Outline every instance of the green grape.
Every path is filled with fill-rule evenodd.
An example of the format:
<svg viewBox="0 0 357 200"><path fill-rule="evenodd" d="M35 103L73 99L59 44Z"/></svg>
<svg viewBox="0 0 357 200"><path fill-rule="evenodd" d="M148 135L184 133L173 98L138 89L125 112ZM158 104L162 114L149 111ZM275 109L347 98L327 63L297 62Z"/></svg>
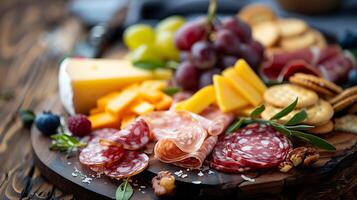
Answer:
<svg viewBox="0 0 357 200"><path fill-rule="evenodd" d="M178 61L179 59L179 51L176 47L174 41L174 33L169 31L165 31L163 32L158 32L156 36L156 39L155 46L157 50L165 59L170 60Z"/></svg>
<svg viewBox="0 0 357 200"><path fill-rule="evenodd" d="M136 24L138 25L133 25L127 28L124 33L124 42L129 49L132 50L133 50L140 46L144 44L153 44L155 40L155 33L151 26L143 24Z"/></svg>
<svg viewBox="0 0 357 200"><path fill-rule="evenodd" d="M159 54L157 50L153 45L144 44L140 46L136 48L136 49L129 53L129 58L133 61L158 61L162 60L162 58L160 54Z"/></svg>
<svg viewBox="0 0 357 200"><path fill-rule="evenodd" d="M171 16L159 22L156 27L156 32L168 31L175 32L186 22L184 18L180 16Z"/></svg>

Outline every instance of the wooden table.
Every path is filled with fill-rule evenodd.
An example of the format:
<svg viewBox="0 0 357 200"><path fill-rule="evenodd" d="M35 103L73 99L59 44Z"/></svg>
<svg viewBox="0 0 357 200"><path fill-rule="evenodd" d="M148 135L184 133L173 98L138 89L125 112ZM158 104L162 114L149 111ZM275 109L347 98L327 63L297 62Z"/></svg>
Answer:
<svg viewBox="0 0 357 200"><path fill-rule="evenodd" d="M18 109L35 109L47 96L57 93L57 78L58 64L63 57L69 54L74 44L84 33L80 23L75 19L69 16L65 9L65 1L59 0L44 1L38 0L0 0L0 92L1 96L0 105L0 199L73 199L73 195L62 192L42 177L38 170L34 165L32 149L30 139L30 131L22 127L18 114ZM357 199L356 177L344 177L342 172L332 178L330 183L324 183L317 187L319 191L313 190L308 188L299 190L299 194L282 194L279 199L284 199L305 193L309 194L319 193L326 189L331 189L331 184L337 184L338 188L332 189L330 199ZM120 54L120 50L115 50L106 56L117 58Z"/></svg>

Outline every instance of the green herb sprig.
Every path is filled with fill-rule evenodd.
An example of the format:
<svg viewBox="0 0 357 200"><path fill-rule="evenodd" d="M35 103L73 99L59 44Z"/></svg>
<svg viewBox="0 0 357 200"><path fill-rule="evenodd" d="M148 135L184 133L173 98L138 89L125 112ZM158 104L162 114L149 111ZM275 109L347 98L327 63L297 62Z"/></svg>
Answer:
<svg viewBox="0 0 357 200"><path fill-rule="evenodd" d="M116 191L115 198L116 196L116 200L129 200L131 197L133 193L133 189L129 182L128 181L129 178L128 178L124 180L119 186Z"/></svg>
<svg viewBox="0 0 357 200"><path fill-rule="evenodd" d="M51 149L49 150L64 152L69 154L70 153L86 146L88 144L78 141L76 138L64 133L60 133L60 134L51 135L50 138L52 139L52 143L49 148Z"/></svg>
<svg viewBox="0 0 357 200"><path fill-rule="evenodd" d="M290 138L298 138L316 147L330 151L334 151L337 149L327 141L321 138L314 135L302 132L310 129L315 127L309 125L299 124L308 118L306 111L302 110L297 113L292 117L284 124L279 123L278 120L292 112L296 107L298 100L297 98L296 100L276 114L268 120L257 118L256 117L260 115L265 109L264 105L260 106L256 108L251 112L250 117L241 118L231 125L227 130L227 134L229 134L241 127L245 124L256 123L261 123L266 124L273 127L277 131L281 132Z"/></svg>
<svg viewBox="0 0 357 200"><path fill-rule="evenodd" d="M133 66L142 69L152 71L158 69L173 69L173 70L177 69L178 63L174 61L168 61L166 62L158 60L136 60L138 61L133 61Z"/></svg>

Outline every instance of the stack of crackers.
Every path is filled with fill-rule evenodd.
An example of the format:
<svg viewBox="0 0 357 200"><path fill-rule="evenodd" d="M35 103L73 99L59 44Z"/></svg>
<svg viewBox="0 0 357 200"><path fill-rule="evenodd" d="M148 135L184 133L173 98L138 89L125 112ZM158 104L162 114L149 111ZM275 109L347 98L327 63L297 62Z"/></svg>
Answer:
<svg viewBox="0 0 357 200"><path fill-rule="evenodd" d="M305 21L299 19L293 18L285 19L279 18L276 14L271 8L264 5L258 4L253 4L245 7L238 13L238 17L242 20L249 24L252 28L253 38L258 41L262 43L269 50L294 50L312 47L316 46L321 47L326 47L326 41L323 35L318 31L309 27Z"/></svg>
<svg viewBox="0 0 357 200"><path fill-rule="evenodd" d="M278 85L269 88L264 94L264 99L266 107L265 111L261 114L263 119L269 119L285 107L298 98L298 102L295 110L288 115L279 120L283 123L287 122L290 118L304 108L308 116L306 120L302 123L309 125L315 126L315 128L309 130L310 133L315 134L325 134L335 130L352 132L357 131L353 126L357 128L357 125L351 126L351 122L357 122L357 115L353 115L357 113L357 86L352 87L344 90L339 86L327 80L310 74L297 73L289 78L290 83ZM341 111L347 111L348 115L338 119L332 120L335 113L341 113Z"/></svg>

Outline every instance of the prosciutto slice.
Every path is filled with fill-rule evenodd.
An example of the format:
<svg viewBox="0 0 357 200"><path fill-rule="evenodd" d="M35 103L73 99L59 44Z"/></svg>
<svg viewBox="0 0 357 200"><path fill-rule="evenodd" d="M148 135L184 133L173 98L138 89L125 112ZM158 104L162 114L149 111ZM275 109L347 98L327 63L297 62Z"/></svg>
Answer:
<svg viewBox="0 0 357 200"><path fill-rule="evenodd" d="M167 163L171 163L178 166L187 168L196 169L200 168L202 165L205 159L210 153L213 149L217 142L217 136L210 136L206 138L204 142L198 150L194 152L188 153L182 151L175 145L171 141L165 140L160 140L155 146L155 156L161 161Z"/></svg>

